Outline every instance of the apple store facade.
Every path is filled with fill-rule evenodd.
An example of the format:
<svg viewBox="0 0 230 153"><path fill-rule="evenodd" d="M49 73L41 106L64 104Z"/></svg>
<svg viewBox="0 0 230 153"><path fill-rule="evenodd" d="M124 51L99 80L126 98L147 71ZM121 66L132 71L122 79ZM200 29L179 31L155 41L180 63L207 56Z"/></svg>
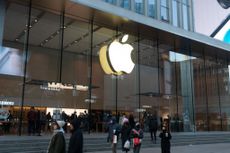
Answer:
<svg viewBox="0 0 230 153"><path fill-rule="evenodd" d="M125 113L128 117L131 113L136 121L140 121L144 125L149 114L154 114L163 119L170 118L171 130L181 132L208 131L230 131L230 125L230 49L229 45L205 36L181 29L160 21L131 12L115 6L106 7L110 5L100 1L96 3L85 0L64 1L60 0L2 0L0 4L0 80L1 84L0 93L0 112L9 111L13 115L11 132L15 134L19 131L26 134L27 119L26 114L32 105L41 112L53 114L64 111L70 116L75 110L78 115L88 113L90 117L90 127L92 131L102 132L108 114L118 117ZM101 51L104 46L108 48L115 39L122 48L125 44L132 46L130 52L124 49L119 49L115 60L119 61L117 65L127 65L133 62L133 69L128 73L124 68L118 68L121 73L111 68L112 73L107 74L102 67L99 56ZM126 35L130 37L125 41L121 39ZM107 65L111 66L111 61L107 61ZM5 116L1 115L1 123Z"/></svg>

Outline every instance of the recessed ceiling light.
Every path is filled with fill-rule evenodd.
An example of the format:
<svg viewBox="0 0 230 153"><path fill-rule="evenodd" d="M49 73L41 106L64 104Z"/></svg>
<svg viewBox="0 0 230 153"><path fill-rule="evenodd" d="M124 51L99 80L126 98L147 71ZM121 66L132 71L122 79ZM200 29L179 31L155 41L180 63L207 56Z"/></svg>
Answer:
<svg viewBox="0 0 230 153"><path fill-rule="evenodd" d="M33 21L36 23L39 21L36 19Z"/></svg>

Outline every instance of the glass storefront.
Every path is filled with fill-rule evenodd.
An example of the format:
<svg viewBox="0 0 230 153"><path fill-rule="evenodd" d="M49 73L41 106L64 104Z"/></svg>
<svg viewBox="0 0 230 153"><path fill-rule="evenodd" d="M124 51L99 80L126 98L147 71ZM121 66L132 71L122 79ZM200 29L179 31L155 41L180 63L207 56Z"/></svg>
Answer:
<svg viewBox="0 0 230 153"><path fill-rule="evenodd" d="M0 17L5 20L0 26L0 41L2 45L0 53L0 80L1 84L0 97L1 122L10 123L10 129L5 131L12 134L27 133L27 113L33 105L41 118L50 112L53 119L63 119L63 111L70 117L75 112L83 121L82 127L85 131L98 132L104 132L109 117L114 116L118 121L124 115L133 116L135 121L140 121L147 131L148 117L151 114L157 115L159 123L166 121L170 129L175 132L210 131L228 131L230 127L230 107L228 103L229 95L229 61L227 57L215 53L215 48L202 47L198 44L191 45L188 40L177 41L173 39L169 39L165 33L158 33L157 29L149 32L142 30L134 32L125 26L114 27L99 21L93 21L80 17L74 8L76 4L71 5L67 1L65 7L61 1L55 1L55 6L49 4L49 0L41 2L36 1L32 3L21 1L6 1L3 7L5 14ZM99 52L102 47L110 45L115 39L120 40L126 34L130 34L126 43L132 45L133 49L131 56L135 66L131 73L118 76L105 74L100 64L99 57ZM143 7L139 7L142 2L136 1L138 5L137 10L141 11ZM12 118L4 117L4 114L12 113ZM48 130L47 126L42 130Z"/></svg>

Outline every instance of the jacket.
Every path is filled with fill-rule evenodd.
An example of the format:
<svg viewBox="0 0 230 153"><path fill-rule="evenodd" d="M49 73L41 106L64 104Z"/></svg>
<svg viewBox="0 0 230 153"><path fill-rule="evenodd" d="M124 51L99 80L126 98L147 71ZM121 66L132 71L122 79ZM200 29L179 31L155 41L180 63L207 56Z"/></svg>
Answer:
<svg viewBox="0 0 230 153"><path fill-rule="evenodd" d="M51 139L48 149L47 153L65 153L66 151L66 144L63 132L59 131L51 138Z"/></svg>
<svg viewBox="0 0 230 153"><path fill-rule="evenodd" d="M73 125L74 129L72 132L71 130L72 134L69 141L68 153L83 153L83 136L82 132L80 128L80 121L78 119L74 119L71 123Z"/></svg>

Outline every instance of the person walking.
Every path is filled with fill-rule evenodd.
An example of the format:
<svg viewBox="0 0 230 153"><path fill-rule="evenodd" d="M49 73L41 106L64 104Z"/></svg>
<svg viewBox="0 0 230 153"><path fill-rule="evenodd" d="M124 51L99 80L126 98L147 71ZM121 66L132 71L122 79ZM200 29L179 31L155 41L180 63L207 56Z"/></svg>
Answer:
<svg viewBox="0 0 230 153"><path fill-rule="evenodd" d="M37 119L36 115L37 115L34 107L32 106L27 114L28 124L28 135L31 135L31 132L34 136L35 135L36 121L36 117Z"/></svg>
<svg viewBox="0 0 230 153"><path fill-rule="evenodd" d="M64 134L64 130L61 128L64 126L65 122L63 121L55 121L53 124L53 135L49 144L47 153L65 153L66 151L66 144Z"/></svg>
<svg viewBox="0 0 230 153"><path fill-rule="evenodd" d="M130 138L131 128L128 120L126 120L123 125L121 129L121 133L122 147L122 151L127 153L130 149Z"/></svg>
<svg viewBox="0 0 230 153"><path fill-rule="evenodd" d="M112 151L112 153L116 153L117 149L117 144L120 131L120 126L117 124L116 119L117 118L112 117L112 119L109 125L108 134L108 136L107 141L108 139L111 143Z"/></svg>
<svg viewBox="0 0 230 153"><path fill-rule="evenodd" d="M156 135L158 127L158 123L157 118L154 114L154 117L151 113L149 119L149 128L151 139L152 142L156 143ZM153 140L153 136L154 134L154 138Z"/></svg>
<svg viewBox="0 0 230 153"><path fill-rule="evenodd" d="M80 120L77 118L73 119L70 123L70 129L72 134L69 141L68 152L69 153L83 153L83 136L82 132L80 128Z"/></svg>
<svg viewBox="0 0 230 153"><path fill-rule="evenodd" d="M161 152L164 153L170 153L170 148L171 146L170 141L172 137L169 131L170 130L165 129L167 128L163 126L162 129L162 131L159 136L161 139Z"/></svg>
<svg viewBox="0 0 230 153"><path fill-rule="evenodd" d="M131 137L133 141L133 153L139 153L140 151L142 140L144 136L143 131L141 128L140 124L141 123L137 122L134 129L132 129L131 133Z"/></svg>

